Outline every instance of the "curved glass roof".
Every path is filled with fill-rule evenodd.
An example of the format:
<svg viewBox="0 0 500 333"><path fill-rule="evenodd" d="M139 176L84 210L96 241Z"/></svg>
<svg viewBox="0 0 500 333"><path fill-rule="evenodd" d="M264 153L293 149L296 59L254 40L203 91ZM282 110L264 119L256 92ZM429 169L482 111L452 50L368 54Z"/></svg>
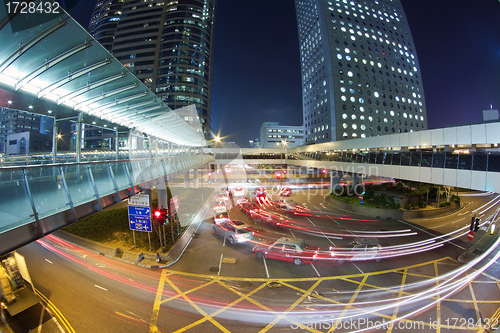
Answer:
<svg viewBox="0 0 500 333"><path fill-rule="evenodd" d="M45 113L50 108L50 115L60 119L75 116L81 111L89 119L104 121L119 127L133 129L164 140L187 146L200 146L201 136L116 59L83 28L60 7L57 13L7 13L8 7L0 5L0 80L0 84L7 92L43 101Z"/></svg>

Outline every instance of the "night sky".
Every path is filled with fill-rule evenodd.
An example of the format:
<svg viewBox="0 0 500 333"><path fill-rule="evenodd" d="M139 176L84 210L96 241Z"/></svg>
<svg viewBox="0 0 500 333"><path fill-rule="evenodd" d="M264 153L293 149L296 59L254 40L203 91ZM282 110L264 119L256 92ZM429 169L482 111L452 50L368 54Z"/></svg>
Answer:
<svg viewBox="0 0 500 333"><path fill-rule="evenodd" d="M227 137L223 140L235 142L241 147L248 147L248 141L259 137L261 124L266 121L277 121L284 125L302 125L302 106L298 35L293 0L217 0L213 57L213 90L212 119L214 132ZM420 65L426 101L429 129L482 121L482 109L500 109L500 0L401 0L411 29ZM80 0L79 4L70 13L86 28L95 3L90 0Z"/></svg>

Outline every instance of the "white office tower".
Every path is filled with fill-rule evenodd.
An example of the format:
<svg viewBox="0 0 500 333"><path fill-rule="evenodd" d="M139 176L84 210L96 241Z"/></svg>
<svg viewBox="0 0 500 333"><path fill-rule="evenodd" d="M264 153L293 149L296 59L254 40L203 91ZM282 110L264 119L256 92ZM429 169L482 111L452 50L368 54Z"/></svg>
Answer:
<svg viewBox="0 0 500 333"><path fill-rule="evenodd" d="M424 93L419 65L414 44L404 12L399 0L360 1L356 0L295 0L300 46L305 143L309 144L414 131L427 129L427 122Z"/></svg>

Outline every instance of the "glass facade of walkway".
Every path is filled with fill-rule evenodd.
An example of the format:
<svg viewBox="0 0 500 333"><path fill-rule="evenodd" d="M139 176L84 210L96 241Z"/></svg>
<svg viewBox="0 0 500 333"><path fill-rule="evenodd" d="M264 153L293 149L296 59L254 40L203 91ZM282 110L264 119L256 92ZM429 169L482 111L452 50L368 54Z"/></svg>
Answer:
<svg viewBox="0 0 500 333"><path fill-rule="evenodd" d="M196 165L209 162L209 156L187 155L167 158L108 161L104 162L59 164L17 167L5 167L0 170L0 190L3 198L0 202L0 210L2 217L0 224L0 234L7 231L70 209L91 202L100 202L100 198L115 194L119 196L119 192L142 184L145 189L149 182L186 170Z"/></svg>

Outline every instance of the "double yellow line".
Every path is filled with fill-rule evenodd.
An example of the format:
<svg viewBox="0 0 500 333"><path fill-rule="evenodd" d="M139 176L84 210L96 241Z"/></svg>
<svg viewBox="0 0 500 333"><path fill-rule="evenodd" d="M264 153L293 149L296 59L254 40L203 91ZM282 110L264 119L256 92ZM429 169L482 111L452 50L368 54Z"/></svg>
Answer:
<svg viewBox="0 0 500 333"><path fill-rule="evenodd" d="M71 333L75 333L75 331L72 327L68 321L56 307L53 303L38 290L35 287L36 294L42 299L46 306L58 320L58 321L63 327L66 331L67 332Z"/></svg>

